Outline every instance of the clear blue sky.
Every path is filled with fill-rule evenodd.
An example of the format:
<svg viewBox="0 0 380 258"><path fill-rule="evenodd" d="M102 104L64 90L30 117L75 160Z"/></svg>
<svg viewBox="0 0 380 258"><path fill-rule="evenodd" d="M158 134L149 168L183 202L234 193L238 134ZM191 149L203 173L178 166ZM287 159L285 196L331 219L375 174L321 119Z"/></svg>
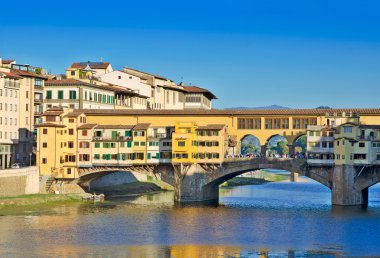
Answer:
<svg viewBox="0 0 380 258"><path fill-rule="evenodd" d="M322 105L337 107L380 107L380 1L374 0L359 1L341 0L267 0L263 1L245 0L217 0L159 1L155 0L123 1L45 1L5 1L1 3L2 15L0 25L0 56L4 59L15 59L20 63L26 63L47 68L51 73L62 73L74 61L99 61L101 57L118 69L127 66L168 77L178 82L182 81L210 89L219 97L214 106L220 108L242 106L261 106L276 104L298 108L312 108Z"/></svg>

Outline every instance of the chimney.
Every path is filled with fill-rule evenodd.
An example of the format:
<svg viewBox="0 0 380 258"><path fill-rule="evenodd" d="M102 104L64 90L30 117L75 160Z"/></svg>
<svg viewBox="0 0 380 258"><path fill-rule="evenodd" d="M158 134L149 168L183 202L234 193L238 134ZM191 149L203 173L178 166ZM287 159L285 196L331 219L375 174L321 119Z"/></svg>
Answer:
<svg viewBox="0 0 380 258"><path fill-rule="evenodd" d="M180 82L179 85L181 86L185 86L184 82Z"/></svg>

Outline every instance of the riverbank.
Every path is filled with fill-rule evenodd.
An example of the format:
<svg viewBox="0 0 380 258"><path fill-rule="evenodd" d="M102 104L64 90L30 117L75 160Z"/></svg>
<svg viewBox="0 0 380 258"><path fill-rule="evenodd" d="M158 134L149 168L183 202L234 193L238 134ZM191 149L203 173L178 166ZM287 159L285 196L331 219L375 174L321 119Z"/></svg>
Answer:
<svg viewBox="0 0 380 258"><path fill-rule="evenodd" d="M235 177L226 182L221 185L221 187L229 187L247 185L260 185L268 183L273 181L268 180L261 178L243 177Z"/></svg>
<svg viewBox="0 0 380 258"><path fill-rule="evenodd" d="M41 204L45 205L46 204L55 204L60 203L75 202L80 201L82 196L87 195L85 194L64 194L60 195L50 194L32 194L30 195L23 195L11 197L0 197L0 209L2 208L9 207L32 206Z"/></svg>

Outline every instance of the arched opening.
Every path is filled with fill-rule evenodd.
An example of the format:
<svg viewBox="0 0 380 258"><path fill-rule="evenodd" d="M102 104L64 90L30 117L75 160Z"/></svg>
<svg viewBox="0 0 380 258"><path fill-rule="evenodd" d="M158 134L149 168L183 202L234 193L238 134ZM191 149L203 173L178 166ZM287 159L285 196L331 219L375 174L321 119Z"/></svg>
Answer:
<svg viewBox="0 0 380 258"><path fill-rule="evenodd" d="M241 155L246 156L259 156L261 152L261 145L259 140L256 136L252 135L245 135L241 140L241 147L240 151Z"/></svg>
<svg viewBox="0 0 380 258"><path fill-rule="evenodd" d="M283 136L279 135L273 135L267 140L266 147L266 156L269 157L275 157L277 158L288 157L290 152L289 153L289 148L287 139Z"/></svg>
<svg viewBox="0 0 380 258"><path fill-rule="evenodd" d="M311 178L294 174L297 176L296 180L291 180L289 171L286 180L275 180L253 183L248 183L229 185L226 187L220 187L224 182L229 181L229 182L250 171L259 171L261 168L252 166L252 168L248 168L244 170L231 172L222 176L205 185L203 188L206 193L214 191L218 191L221 198L228 197L231 201L236 202L236 198L243 198L244 201L253 202L257 201L266 205L287 205L304 207L310 205L329 205L331 201L331 192L328 186ZM268 172L273 174L276 177L285 172L281 166L276 166Z"/></svg>
<svg viewBox="0 0 380 258"><path fill-rule="evenodd" d="M300 158L304 158L306 154L307 144L307 138L306 134L304 134L299 136L294 140L293 144L294 148L294 153L290 153Z"/></svg>
<svg viewBox="0 0 380 258"><path fill-rule="evenodd" d="M120 171L117 170L113 171L105 171L97 172L87 175L80 177L78 184L82 187L84 191L91 193L102 193L107 195L105 196L120 196L128 194L141 194L166 190L172 190L173 188L169 184L150 175L133 171Z"/></svg>

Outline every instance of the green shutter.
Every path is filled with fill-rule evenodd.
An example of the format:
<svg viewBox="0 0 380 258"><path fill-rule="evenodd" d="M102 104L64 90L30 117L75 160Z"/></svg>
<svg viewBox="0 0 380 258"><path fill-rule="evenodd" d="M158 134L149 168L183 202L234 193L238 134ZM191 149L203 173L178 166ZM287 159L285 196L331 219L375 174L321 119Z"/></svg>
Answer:
<svg viewBox="0 0 380 258"><path fill-rule="evenodd" d="M100 148L100 143L98 142L95 143L95 148Z"/></svg>
<svg viewBox="0 0 380 258"><path fill-rule="evenodd" d="M131 148L132 144L132 142L130 141L127 142L127 147L130 148Z"/></svg>
<svg viewBox="0 0 380 258"><path fill-rule="evenodd" d="M148 159L151 159L151 153L148 153Z"/></svg>
<svg viewBox="0 0 380 258"><path fill-rule="evenodd" d="M117 131L112 131L112 139L115 140L117 139Z"/></svg>
<svg viewBox="0 0 380 258"><path fill-rule="evenodd" d="M156 159L160 159L160 153L156 153Z"/></svg>
<svg viewBox="0 0 380 258"><path fill-rule="evenodd" d="M49 89L46 93L46 99L52 99L52 91L50 90Z"/></svg>
<svg viewBox="0 0 380 258"><path fill-rule="evenodd" d="M58 99L63 99L63 92L64 91L60 90L58 92Z"/></svg>

